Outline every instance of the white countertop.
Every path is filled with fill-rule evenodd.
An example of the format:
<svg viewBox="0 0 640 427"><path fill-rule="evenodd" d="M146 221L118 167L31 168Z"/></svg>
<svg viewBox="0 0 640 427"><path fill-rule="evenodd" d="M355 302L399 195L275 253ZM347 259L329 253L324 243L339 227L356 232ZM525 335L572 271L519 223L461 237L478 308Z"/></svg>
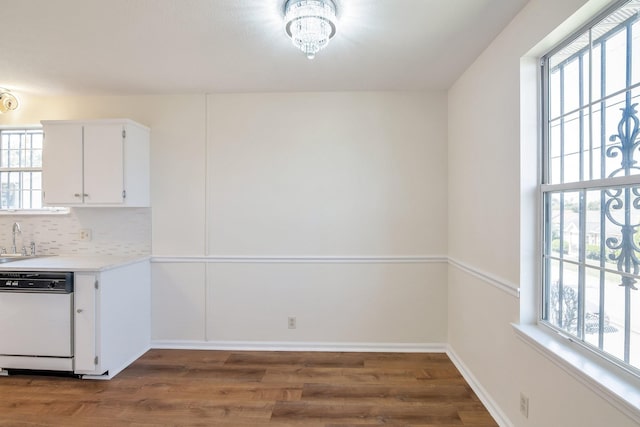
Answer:
<svg viewBox="0 0 640 427"><path fill-rule="evenodd" d="M34 258L9 262L0 264L0 271L103 271L119 267L126 265L149 260L150 256L123 256L101 255L91 255L87 256L77 255L61 255L57 256L45 256Z"/></svg>

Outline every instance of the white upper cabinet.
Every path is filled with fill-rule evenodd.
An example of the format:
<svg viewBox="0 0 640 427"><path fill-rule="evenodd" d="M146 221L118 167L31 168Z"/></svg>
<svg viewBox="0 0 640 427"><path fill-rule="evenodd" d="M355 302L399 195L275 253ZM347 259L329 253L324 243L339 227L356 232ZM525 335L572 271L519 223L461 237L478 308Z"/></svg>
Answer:
<svg viewBox="0 0 640 427"><path fill-rule="evenodd" d="M46 192L45 205L49 200L57 202L61 206L82 204L83 186L83 127L76 125L56 125L48 126L43 124L48 139L43 150L43 187Z"/></svg>
<svg viewBox="0 0 640 427"><path fill-rule="evenodd" d="M49 206L125 206L142 207L150 205L149 175L149 129L129 120L96 120L94 121L43 121L44 136L43 157L43 181L44 203Z"/></svg>

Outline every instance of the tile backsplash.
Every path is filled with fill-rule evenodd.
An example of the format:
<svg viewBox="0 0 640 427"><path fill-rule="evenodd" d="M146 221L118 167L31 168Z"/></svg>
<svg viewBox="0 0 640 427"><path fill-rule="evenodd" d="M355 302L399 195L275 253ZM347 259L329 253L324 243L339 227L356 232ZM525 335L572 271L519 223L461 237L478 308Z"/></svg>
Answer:
<svg viewBox="0 0 640 427"><path fill-rule="evenodd" d="M16 245L19 251L24 245L28 248L31 241L35 242L37 254L48 255L145 255L151 254L151 208L72 208L69 214L59 215L0 215L0 248L5 248L9 252L12 245L12 224L18 222L23 232L16 237ZM91 240L80 240L80 232L83 228L91 231Z"/></svg>

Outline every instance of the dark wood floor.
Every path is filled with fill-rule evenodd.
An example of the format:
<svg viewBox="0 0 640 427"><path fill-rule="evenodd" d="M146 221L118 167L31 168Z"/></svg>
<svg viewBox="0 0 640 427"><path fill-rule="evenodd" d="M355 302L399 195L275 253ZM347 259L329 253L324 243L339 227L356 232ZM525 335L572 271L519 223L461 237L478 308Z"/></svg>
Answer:
<svg viewBox="0 0 640 427"><path fill-rule="evenodd" d="M405 425L426 427L481 426L498 426L445 354L273 352L252 352L152 350L110 381L85 381L77 379L28 375L0 376L0 426L208 426L212 425L255 426L265 425L292 426Z"/></svg>

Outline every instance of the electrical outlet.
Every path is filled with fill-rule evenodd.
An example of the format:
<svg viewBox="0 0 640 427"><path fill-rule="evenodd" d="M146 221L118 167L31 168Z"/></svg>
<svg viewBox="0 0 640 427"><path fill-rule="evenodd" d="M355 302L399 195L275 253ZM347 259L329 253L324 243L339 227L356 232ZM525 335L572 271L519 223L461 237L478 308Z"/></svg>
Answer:
<svg viewBox="0 0 640 427"><path fill-rule="evenodd" d="M523 394L521 392L520 395L520 411L522 415L526 418L528 418L529 406L529 398Z"/></svg>
<svg viewBox="0 0 640 427"><path fill-rule="evenodd" d="M291 329L296 329L296 318L295 316L291 316L289 317L288 318L288 328Z"/></svg>
<svg viewBox="0 0 640 427"><path fill-rule="evenodd" d="M85 241L90 241L92 237L92 234L90 229L81 229L79 235L80 240Z"/></svg>

